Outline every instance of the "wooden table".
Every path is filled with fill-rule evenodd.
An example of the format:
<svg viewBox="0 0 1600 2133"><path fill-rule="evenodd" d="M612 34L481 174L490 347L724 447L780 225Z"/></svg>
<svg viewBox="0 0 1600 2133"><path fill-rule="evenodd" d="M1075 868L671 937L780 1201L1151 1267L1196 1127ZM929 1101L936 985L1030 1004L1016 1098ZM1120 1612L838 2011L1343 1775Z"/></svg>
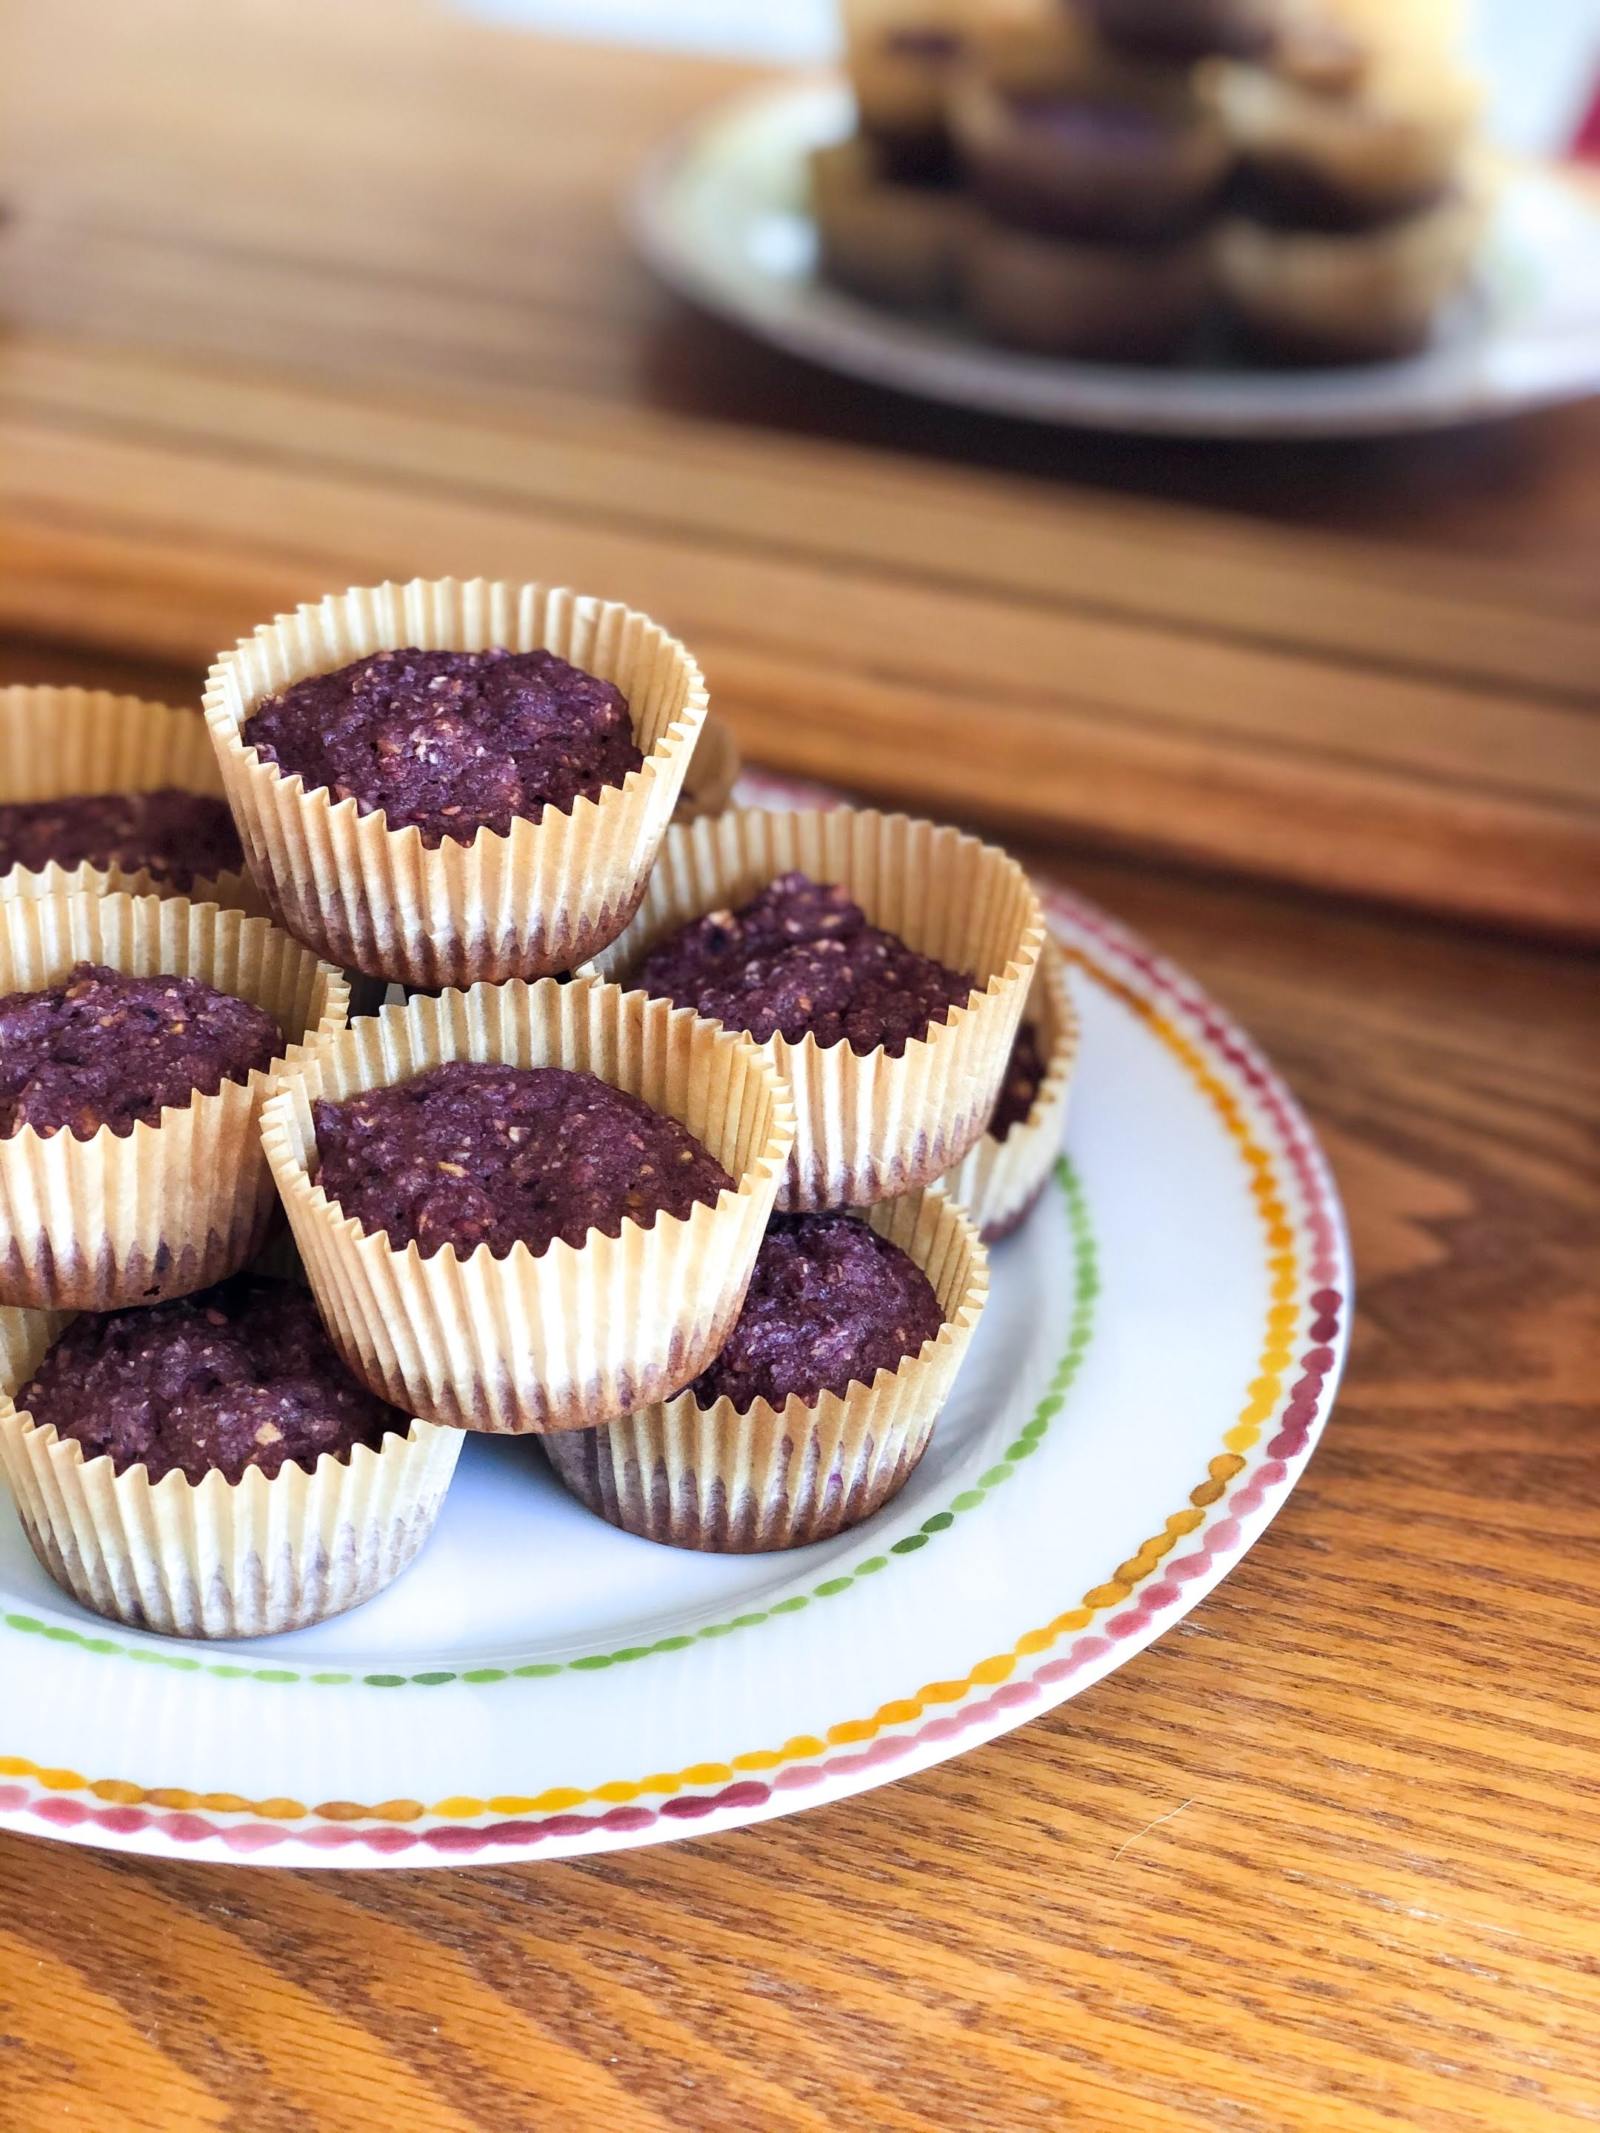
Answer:
<svg viewBox="0 0 1600 2133"><path fill-rule="evenodd" d="M155 1864L0 1837L0 2126L35 2128L966 2128L1493 2129L1591 2125L1600 2113L1596 1340L1600 1007L1579 943L1600 934L1600 407L1503 432L1365 447L1235 452L1058 436L926 410L803 371L674 308L630 261L615 222L618 187L654 141L741 75L730 67L519 40L410 0L14 0L0 110L0 301L0 673L102 679L192 698L208 652L288 601L388 571L553 575L638 601L685 631L752 756L1002 827L1180 958L1262 1037L1307 1099L1348 1195L1363 1290L1352 1373L1324 1449L1261 1546L1174 1635L1067 1707L958 1762L840 1807L712 1840L578 1864L456 1874L322 1877Z"/></svg>

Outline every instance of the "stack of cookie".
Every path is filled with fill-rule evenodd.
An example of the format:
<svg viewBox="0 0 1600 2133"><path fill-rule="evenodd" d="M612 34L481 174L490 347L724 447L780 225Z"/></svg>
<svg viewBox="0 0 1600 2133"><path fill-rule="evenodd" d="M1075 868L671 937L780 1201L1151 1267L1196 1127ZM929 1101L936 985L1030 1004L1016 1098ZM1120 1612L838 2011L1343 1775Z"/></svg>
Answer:
<svg viewBox="0 0 1600 2133"><path fill-rule="evenodd" d="M1378 0L846 0L847 62L860 117L856 134L813 157L812 196L824 272L856 293L899 306L961 308L986 336L1042 354L1149 363L1196 350L1230 318L1254 345L1281 359L1352 360L1416 347L1471 265L1479 214L1461 178L1474 113L1443 0L1381 6Z"/></svg>
<svg viewBox="0 0 1600 2133"><path fill-rule="evenodd" d="M465 1433L536 1437L569 1490L638 1536L712 1551L787 1547L829 1537L885 1504L918 1463L987 1296L985 1242L1021 1221L1055 1163L1075 1043L1074 1015L1033 887L1009 856L953 829L860 809L783 814L726 807L731 747L696 774L707 692L688 649L637 611L541 586L426 581L349 590L266 624L217 659L198 715L70 690L0 691L0 1464L40 1562L88 1607L172 1635L251 1635L299 1627L367 1599L419 1553L444 1501ZM374 999L398 982L409 998L353 1014L349 967Z"/></svg>

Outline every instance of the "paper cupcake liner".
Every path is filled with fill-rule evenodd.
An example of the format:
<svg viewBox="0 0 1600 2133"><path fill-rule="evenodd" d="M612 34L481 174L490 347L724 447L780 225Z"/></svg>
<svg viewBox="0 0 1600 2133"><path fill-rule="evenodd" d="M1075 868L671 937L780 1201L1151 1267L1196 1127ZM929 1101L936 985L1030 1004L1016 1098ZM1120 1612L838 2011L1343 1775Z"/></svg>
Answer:
<svg viewBox="0 0 1600 2133"><path fill-rule="evenodd" d="M702 1412L689 1391L600 1429L551 1438L545 1448L560 1479L588 1507L634 1535L681 1547L734 1554L788 1548L827 1538L868 1518L902 1487L920 1459L973 1336L987 1293L986 1254L968 1218L936 1188L873 1207L865 1219L921 1266L935 1289L945 1321L939 1335L897 1368L808 1404L795 1395L780 1408L759 1400L742 1414L724 1397Z"/></svg>
<svg viewBox="0 0 1600 2133"><path fill-rule="evenodd" d="M793 1109L787 1092L759 1048L683 1010L581 979L486 986L414 999L361 1022L287 1074L263 1115L263 1140L320 1312L348 1368L394 1405L428 1419L492 1432L539 1432L594 1425L678 1390L717 1354L737 1316L793 1140ZM648 1227L626 1220L615 1238L593 1231L579 1248L558 1238L537 1257L521 1244L499 1259L483 1245L465 1259L449 1246L428 1257L364 1230L318 1187L311 1104L406 1078L453 1058L587 1070L679 1119L738 1182L684 1219L660 1214Z"/></svg>
<svg viewBox="0 0 1600 2133"><path fill-rule="evenodd" d="M706 712L706 693L699 669L684 647L644 616L621 605L560 590L485 581L415 581L338 594L263 626L213 665L205 693L206 718L251 869L280 922L332 962L426 989L566 971L615 937L635 908L663 831L670 819ZM391 832L384 817L286 774L243 742L241 728L257 704L297 679L338 668L380 649L547 649L616 684L628 698L644 766L596 799L578 797L568 814L549 808L539 822L515 821L506 837L483 829L468 846L451 841L427 850L415 826Z"/></svg>
<svg viewBox="0 0 1600 2133"><path fill-rule="evenodd" d="M1079 1041L1079 1025L1067 987L1063 957L1054 940L1046 940L1023 1017L1037 1024L1046 1070L1028 1115L999 1140L987 1130L943 1181L950 1197L969 1212L986 1244L999 1242L1021 1222L1041 1193L1060 1154L1072 1073Z"/></svg>
<svg viewBox="0 0 1600 2133"><path fill-rule="evenodd" d="M884 175L881 157L870 141L857 136L813 150L809 159L810 199L823 268L829 278L873 301L916 307L949 305L959 296L962 262L972 216L970 199L953 188L899 182Z"/></svg>
<svg viewBox="0 0 1600 2133"><path fill-rule="evenodd" d="M65 1129L47 1135L26 1127L0 1140L0 1303L38 1308L104 1310L174 1298L219 1280L244 1264L266 1233L275 1202L256 1127L271 1073L345 1023L349 991L342 976L269 922L204 902L119 894L0 900L0 995L47 987L84 959L137 975L191 975L268 1010L288 1040L272 1067L163 1111L157 1124L137 1122L126 1135L103 1128L85 1141Z"/></svg>
<svg viewBox="0 0 1600 2133"><path fill-rule="evenodd" d="M679 823L697 820L722 812L728 805L742 767L741 754L731 728L723 721L709 715L705 720L686 773L672 820Z"/></svg>
<svg viewBox="0 0 1600 2133"><path fill-rule="evenodd" d="M1348 235L1270 229L1238 219L1223 224L1216 233L1215 254L1221 293L1250 328L1314 346L1386 349L1421 342L1440 310L1469 279L1485 224L1486 196L1468 192L1392 225Z"/></svg>
<svg viewBox="0 0 1600 2133"><path fill-rule="evenodd" d="M71 1314L0 1311L0 1458L31 1546L48 1573L87 1608L131 1626L182 1637L249 1637L300 1628L357 1605L391 1582L413 1560L433 1528L461 1450L461 1434L414 1419L407 1434L392 1433L378 1450L358 1444L344 1460L323 1454L313 1472L288 1464L272 1477L251 1469L236 1484L213 1472L197 1485L175 1472L153 1483L142 1464L117 1473L108 1455L85 1459L81 1445L37 1424L13 1401Z"/></svg>
<svg viewBox="0 0 1600 2133"><path fill-rule="evenodd" d="M142 792L168 787L222 798L222 783L206 725L197 711L76 687L16 686L0 689L0 803L26 803L83 794ZM82 893L179 894L264 916L267 907L247 872L238 869L200 880L180 892L154 878L147 868L66 866L53 862L42 870L15 868L0 874L0 899Z"/></svg>
<svg viewBox="0 0 1600 2133"><path fill-rule="evenodd" d="M930 1184L961 1159L983 1131L994 1106L1046 930L1038 900L1023 871L1008 855L952 828L868 810L738 811L669 832L639 912L626 932L590 966L598 975L626 985L657 942L708 911L741 905L777 876L795 868L822 882L842 884L873 921L955 969L976 972L979 986L968 1000L894 1058L881 1049L861 1057L846 1042L823 1048L809 1035L796 1044L777 1035L762 1047L793 1091L798 1121L794 1152L778 1205L792 1209L866 1205Z"/></svg>

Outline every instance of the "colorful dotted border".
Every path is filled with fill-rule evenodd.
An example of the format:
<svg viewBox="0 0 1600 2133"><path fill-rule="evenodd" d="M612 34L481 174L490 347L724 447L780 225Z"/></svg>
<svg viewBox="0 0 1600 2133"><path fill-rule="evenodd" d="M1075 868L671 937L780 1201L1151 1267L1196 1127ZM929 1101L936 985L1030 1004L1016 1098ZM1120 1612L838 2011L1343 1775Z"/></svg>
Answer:
<svg viewBox="0 0 1600 2133"><path fill-rule="evenodd" d="M1066 1205L1073 1261L1072 1308L1066 1343L1034 1412L999 1459L947 1505L881 1553L767 1607L644 1644L562 1660L453 1670L439 1668L410 1673L302 1670L207 1659L162 1645L136 1645L21 1613L0 1614L0 1628L90 1652L191 1674L271 1685L363 1686L382 1689L462 1683L476 1686L605 1671L617 1665L674 1653L804 1611L815 1601L833 1598L921 1549L983 1503L1041 1443L1064 1404L1093 1338L1094 1304L1100 1289L1097 1252L1081 1181L1064 1155L1053 1173ZM0 1758L0 1775L19 1776L14 1759Z"/></svg>
<svg viewBox="0 0 1600 2133"><path fill-rule="evenodd" d="M1163 1611L1181 1602L1184 1585L1224 1569L1245 1538L1243 1521L1287 1490L1294 1461L1305 1453L1338 1373L1346 1256L1338 1212L1321 1159L1291 1097L1246 1039L1191 986L1103 916L1059 893L1051 901L1069 923L1107 946L1197 1025L1204 1041L1241 1077L1258 1112L1269 1120L1304 1198L1306 1216L1296 1232L1268 1151L1257 1144L1245 1107L1208 1062L1205 1050L1142 993L1069 944L1068 957L1121 1000L1178 1059L1219 1115L1245 1162L1266 1246L1271 1300L1259 1365L1235 1423L1186 1507L1080 1603L956 1679L935 1682L862 1718L718 1763L587 1788L552 1788L534 1797L320 1804L146 1788L7 1759L0 1771L30 1778L43 1792L0 1783L0 1812L24 1810L61 1830L91 1826L111 1836L151 1833L181 1845L217 1840L241 1855L287 1843L327 1851L356 1845L377 1856L418 1849L438 1856L526 1850L558 1838L597 1842L722 1813L750 1814L792 1791L847 1781L988 1724L998 1726L1125 1642L1154 1634ZM1259 1468L1246 1479L1247 1459L1274 1416L1277 1424ZM1065 1636L1072 1644L1019 1680L1017 1662L1051 1650ZM1180 1539L1193 1534L1198 1544L1155 1574ZM1302 1273L1306 1283L1304 1332L1297 1304ZM252 1816L244 1822L214 1822L215 1814ZM599 1815L571 1812L589 1802L603 1807ZM104 1806L65 1796L87 1790ZM940 1714L909 1730L932 1706ZM1225 1515L1206 1521L1226 1496Z"/></svg>

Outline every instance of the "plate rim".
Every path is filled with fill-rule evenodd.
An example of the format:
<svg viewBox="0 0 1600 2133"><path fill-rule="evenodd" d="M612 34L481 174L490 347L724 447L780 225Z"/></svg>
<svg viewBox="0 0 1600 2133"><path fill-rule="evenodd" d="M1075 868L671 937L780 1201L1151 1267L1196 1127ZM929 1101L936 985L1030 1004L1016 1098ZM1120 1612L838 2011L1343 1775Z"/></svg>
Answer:
<svg viewBox="0 0 1600 2133"><path fill-rule="evenodd" d="M1272 395L1255 402L1179 400L1174 389L1204 393L1203 375L1057 360L950 338L908 351L898 345L907 322L843 291L820 292L846 319L845 332L799 308L779 316L751 303L687 240L669 208L673 187L729 123L848 91L843 77L831 69L781 77L731 92L681 125L648 156L623 204L624 225L638 254L666 287L711 315L800 360L915 399L1017 420L1117 434L1266 442L1420 434L1505 419L1600 395L1600 336L1563 371L1492 389L1473 371L1430 399L1414 391L1444 350L1380 365L1270 373ZM1552 163L1512 166L1506 185L1553 187L1593 214L1600 244L1600 207ZM1355 397L1383 375L1402 387L1388 402ZM1233 386L1256 372L1219 370L1215 378ZM960 382L946 372L958 363L973 368ZM1114 386L1119 398L1110 406L1095 395ZM1486 333L1477 345L1491 347L1496 336ZM791 287L768 276L767 286Z"/></svg>
<svg viewBox="0 0 1600 2133"><path fill-rule="evenodd" d="M1293 1251L1305 1252L1304 1324L1291 1345L1306 1352L1285 1366L1269 1399L1255 1380L1245 1412L1260 1411L1249 1435L1262 1456L1223 1451L1188 1500L1197 1513L1182 1535L1193 1547L1167 1561L1177 1534L1146 1564L1154 1539L1118 1570L1139 1570L1121 1592L1097 1585L1053 1624L1023 1633L1016 1653L979 1661L963 1680L930 1683L914 1698L916 1729L842 1720L806 1755L733 1758L762 1770L690 1765L679 1788L646 1806L641 1785L592 1788L607 1804L601 1814L578 1814L574 1803L482 1821L491 1801L387 1802L408 1812L387 1820L352 1803L323 1803L333 1814L287 1801L251 1802L164 1786L156 1799L126 1780L92 1779L0 1754L0 1827L147 1855L185 1857L281 1866L402 1867L490 1864L600 1852L735 1827L866 1791L971 1749L1059 1704L1133 1657L1189 1611L1241 1560L1294 1489L1331 1411L1346 1358L1354 1287L1347 1224L1328 1162L1292 1093L1246 1033L1188 976L1087 900L1049 884L1044 897L1053 918L1089 935L1135 974L1124 995L1148 1022L1163 1000L1193 1026L1172 1025L1196 1079L1222 1061L1215 1088L1239 1111L1229 1078L1259 1106L1304 1205L1271 1200ZM762 777L750 785L789 798L799 789ZM1257 1126L1247 1116L1235 1133L1243 1149ZM1015 1659L1038 1654L1041 1664L1020 1672ZM1095 1601L1084 1621L1057 1628Z"/></svg>

